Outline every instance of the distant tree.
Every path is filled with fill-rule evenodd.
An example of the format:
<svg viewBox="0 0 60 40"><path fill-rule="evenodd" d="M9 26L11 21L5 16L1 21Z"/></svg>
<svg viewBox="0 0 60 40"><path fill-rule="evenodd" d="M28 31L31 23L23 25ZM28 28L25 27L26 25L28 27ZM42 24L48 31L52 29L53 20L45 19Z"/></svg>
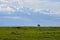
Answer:
<svg viewBox="0 0 60 40"><path fill-rule="evenodd" d="M40 24L37 24L38 27L40 27Z"/></svg>

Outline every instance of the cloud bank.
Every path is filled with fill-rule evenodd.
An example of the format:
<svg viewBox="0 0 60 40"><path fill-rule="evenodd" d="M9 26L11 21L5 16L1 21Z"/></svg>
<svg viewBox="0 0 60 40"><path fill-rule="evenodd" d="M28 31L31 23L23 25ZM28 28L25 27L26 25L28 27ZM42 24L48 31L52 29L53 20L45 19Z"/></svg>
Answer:
<svg viewBox="0 0 60 40"><path fill-rule="evenodd" d="M59 15L60 13L60 2L56 1L48 0L0 0L0 12L7 12L7 14L11 14L17 11L22 12L27 12L23 10L27 10L25 9L28 8L27 11L29 10L29 11L38 13L39 11L39 13L48 14L52 14ZM29 13L29 12L28 11L28 13Z"/></svg>
<svg viewBox="0 0 60 40"><path fill-rule="evenodd" d="M17 16L4 16L0 17L0 19L21 19L21 17Z"/></svg>

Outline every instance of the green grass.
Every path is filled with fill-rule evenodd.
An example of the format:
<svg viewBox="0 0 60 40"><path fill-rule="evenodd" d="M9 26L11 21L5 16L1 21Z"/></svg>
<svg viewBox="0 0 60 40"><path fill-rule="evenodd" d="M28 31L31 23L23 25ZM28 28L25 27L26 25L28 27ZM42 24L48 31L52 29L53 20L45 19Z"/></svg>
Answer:
<svg viewBox="0 0 60 40"><path fill-rule="evenodd" d="M21 28L17 27L0 27L0 40L60 40L60 27L19 27Z"/></svg>

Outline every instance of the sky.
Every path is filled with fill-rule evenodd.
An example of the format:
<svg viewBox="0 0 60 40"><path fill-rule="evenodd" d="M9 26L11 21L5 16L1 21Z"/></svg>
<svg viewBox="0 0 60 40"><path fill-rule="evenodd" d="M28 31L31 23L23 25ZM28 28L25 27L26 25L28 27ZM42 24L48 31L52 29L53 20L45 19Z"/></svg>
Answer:
<svg viewBox="0 0 60 40"><path fill-rule="evenodd" d="M60 26L60 0L0 0L0 26L37 26L35 25L40 24L42 26Z"/></svg>

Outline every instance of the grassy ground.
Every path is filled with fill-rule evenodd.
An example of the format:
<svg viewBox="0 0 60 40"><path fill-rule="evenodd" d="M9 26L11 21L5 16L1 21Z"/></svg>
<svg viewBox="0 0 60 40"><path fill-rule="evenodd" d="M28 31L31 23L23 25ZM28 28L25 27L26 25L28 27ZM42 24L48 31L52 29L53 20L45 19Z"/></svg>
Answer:
<svg viewBox="0 0 60 40"><path fill-rule="evenodd" d="M60 27L0 27L0 40L60 40Z"/></svg>

